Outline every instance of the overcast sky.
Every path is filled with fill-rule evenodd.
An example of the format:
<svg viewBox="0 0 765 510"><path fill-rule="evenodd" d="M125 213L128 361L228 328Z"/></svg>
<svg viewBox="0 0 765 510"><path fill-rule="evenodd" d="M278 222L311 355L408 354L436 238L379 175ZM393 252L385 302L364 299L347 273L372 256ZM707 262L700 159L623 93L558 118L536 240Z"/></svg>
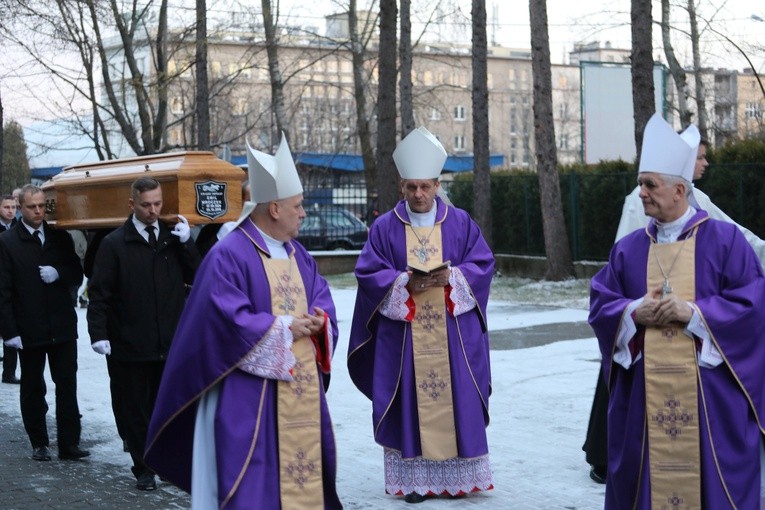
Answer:
<svg viewBox="0 0 765 510"><path fill-rule="evenodd" d="M702 65L710 67L725 67L740 70L748 66L740 51L723 38L728 37L747 54L759 72L765 72L765 21L757 21L765 19L765 3L759 0L698 0L699 28L705 31L702 36ZM568 63L568 54L575 44L595 41L610 42L613 47L630 48L629 0L547 0L552 62ZM59 110L62 98L67 102L66 95L50 90L50 82L31 72L23 57L5 48L0 54L0 87L6 119L16 119L28 125L31 116L52 118L52 110ZM487 1L489 40L508 47L529 48L528 2L515 0ZM311 25L323 33L325 26L324 15L341 11L347 0L280 0L282 21ZM470 0L457 0L463 16L452 16L438 28L431 26L430 36L440 31L444 39L470 42L469 24ZM232 15L233 5L245 6L249 9L259 9L260 2L249 0L207 0L211 17L230 18L247 21L248 17ZM29 100L29 95L14 74L25 74L24 82L33 84L36 90L49 89L51 99L42 103ZM675 31L673 43L680 61L689 66L691 61L687 38ZM433 12L439 0L413 0L413 11L418 17ZM687 12L678 7L673 7L673 21L679 30L688 30ZM193 0L170 0L171 7L186 7L175 11L193 17ZM661 33L657 26L654 31L654 56L664 61L661 49ZM654 20L660 19L660 3L654 0ZM358 0L359 10L369 5L369 0ZM704 19L712 22L710 29ZM440 0L443 6L447 0Z"/></svg>

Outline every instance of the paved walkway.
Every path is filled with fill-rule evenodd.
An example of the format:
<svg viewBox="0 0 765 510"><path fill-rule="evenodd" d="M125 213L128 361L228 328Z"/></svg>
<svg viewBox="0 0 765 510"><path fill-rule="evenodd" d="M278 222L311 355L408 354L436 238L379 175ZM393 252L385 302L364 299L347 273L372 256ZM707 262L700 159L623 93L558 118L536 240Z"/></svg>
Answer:
<svg viewBox="0 0 765 510"><path fill-rule="evenodd" d="M470 508L531 510L544 509L602 509L604 487L590 482L581 447L597 371L597 351L582 312L544 307L516 307L500 304L494 314L516 314L519 327L492 330L492 350L493 394L491 404L492 423L488 430L496 490L457 500L436 499L427 501L417 508ZM0 509L17 510L98 508L103 509L160 509L189 508L189 495L161 481L157 491L146 493L135 490L128 455L122 452L109 407L108 380L102 357L91 352L85 326L84 310L78 310L80 325L80 401L83 418L83 447L92 451L92 457L83 461L59 461L54 443L51 448L54 458L49 462L31 461L31 451L18 411L18 386L0 383L0 505ZM383 494L382 450L371 438L371 405L350 383L344 363L346 354L344 345L338 347L329 396L338 448L338 491L346 509L384 509L409 507L402 500ZM55 438L55 409L50 382L48 400L51 407L48 420L51 439ZM340 317L341 339L347 339L348 317Z"/></svg>

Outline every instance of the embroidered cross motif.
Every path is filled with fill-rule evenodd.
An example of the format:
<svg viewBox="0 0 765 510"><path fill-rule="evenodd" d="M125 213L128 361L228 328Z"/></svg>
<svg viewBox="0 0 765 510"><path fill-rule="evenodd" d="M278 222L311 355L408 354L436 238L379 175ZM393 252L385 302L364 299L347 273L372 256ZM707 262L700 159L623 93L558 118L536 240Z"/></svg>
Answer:
<svg viewBox="0 0 765 510"><path fill-rule="evenodd" d="M678 330L674 328L664 328L661 333L663 337L667 340L673 340L678 334Z"/></svg>
<svg viewBox="0 0 765 510"><path fill-rule="evenodd" d="M310 371L306 370L305 364L301 361L297 361L293 369L293 380L290 384L291 389L296 398L301 398L306 391L306 387L314 383L315 381L314 375Z"/></svg>
<svg viewBox="0 0 765 510"><path fill-rule="evenodd" d="M416 320L422 324L423 329L429 332L436 328L435 323L443 319L443 314L439 312L435 311L435 307L430 302L426 302L422 307L422 313L417 314Z"/></svg>
<svg viewBox="0 0 765 510"><path fill-rule="evenodd" d="M301 290L298 286L292 284L291 276L288 272L284 272L279 275L276 291L284 297L284 302L278 305L278 309L282 310L286 314L296 311L296 300L295 296L299 294Z"/></svg>
<svg viewBox="0 0 765 510"><path fill-rule="evenodd" d="M665 400L665 409L661 410L656 414L652 416L652 420L662 427L666 435L668 435L673 439L682 434L682 428L688 425L694 421L694 417L681 407L680 401L674 399Z"/></svg>
<svg viewBox="0 0 765 510"><path fill-rule="evenodd" d="M314 461L307 459L307 455L302 449L298 449L294 461L287 464L286 469L287 473L295 484L302 488L307 482L309 478L313 475L316 470L316 465Z"/></svg>
<svg viewBox="0 0 765 510"><path fill-rule="evenodd" d="M438 400L442 392L447 389L449 385L447 381L439 377L438 373L432 370L426 375L426 379L422 380L418 385L421 390L434 401Z"/></svg>
<svg viewBox="0 0 765 510"><path fill-rule="evenodd" d="M684 503L684 499L679 496L678 494L674 493L673 492L672 496L667 499L667 501L671 506L674 509L678 509Z"/></svg>

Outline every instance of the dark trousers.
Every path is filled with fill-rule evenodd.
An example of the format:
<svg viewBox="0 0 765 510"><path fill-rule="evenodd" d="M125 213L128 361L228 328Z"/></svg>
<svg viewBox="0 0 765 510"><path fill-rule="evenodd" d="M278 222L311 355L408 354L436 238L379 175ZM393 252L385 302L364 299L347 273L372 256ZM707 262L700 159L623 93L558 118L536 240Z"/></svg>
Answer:
<svg viewBox="0 0 765 510"><path fill-rule="evenodd" d="M81 432L80 415L77 399L77 342L72 340L39 347L25 347L18 351L21 367L20 403L23 422L33 448L49 445L46 418L48 407L46 400L47 389L44 377L46 357L50 365L51 377L55 385L57 436L59 449L71 447L79 445Z"/></svg>
<svg viewBox="0 0 765 510"><path fill-rule="evenodd" d="M161 361L139 362L126 362L109 359L110 387L112 394L112 405L116 421L130 452L134 465L132 470L137 479L143 474L153 472L144 462L143 457L149 423L155 402L165 362Z"/></svg>
<svg viewBox="0 0 765 510"><path fill-rule="evenodd" d="M3 343L3 364L2 379L12 379L15 375L16 370L17 366L17 354L18 350L16 348L5 346Z"/></svg>
<svg viewBox="0 0 765 510"><path fill-rule="evenodd" d="M117 399L119 395L117 389L117 379L113 374L113 366L115 362L112 360L111 356L106 356L108 374L110 378L110 393L112 397L112 408L115 419L116 426L119 437L125 442L125 434L123 430L123 424L125 420L122 415L121 407L117 405Z"/></svg>
<svg viewBox="0 0 765 510"><path fill-rule="evenodd" d="M607 417L608 411L609 395L603 371L601 366L599 373L588 425L587 433L585 442L582 448L586 454L586 460L588 464L600 468L607 468L608 462L607 431Z"/></svg>

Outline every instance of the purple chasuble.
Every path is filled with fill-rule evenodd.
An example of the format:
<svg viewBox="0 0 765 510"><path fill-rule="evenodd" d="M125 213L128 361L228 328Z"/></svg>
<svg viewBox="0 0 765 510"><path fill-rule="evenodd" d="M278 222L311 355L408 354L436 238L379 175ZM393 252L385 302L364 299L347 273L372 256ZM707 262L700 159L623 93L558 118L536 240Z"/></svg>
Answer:
<svg viewBox="0 0 765 510"><path fill-rule="evenodd" d="M359 257L355 272L358 282L358 289L349 344L348 367L353 383L373 402L373 423L375 441L385 447L399 450L405 459L421 456L411 332L409 322L388 319L379 313L379 308L398 276L407 269L406 233L409 223L405 202L401 200L393 210L379 217L371 227L368 240ZM489 423L488 404L491 389L488 333L486 325L486 308L494 265L494 258L478 227L465 211L448 206L437 198L436 222L441 224L443 258L462 271L477 302L476 308L457 317L451 316L444 306L453 390L454 416L459 457L472 458L488 454L485 428Z"/></svg>
<svg viewBox="0 0 765 510"><path fill-rule="evenodd" d="M699 367L699 409L702 503L706 509L740 508L751 509L760 507L760 453L762 434L759 425L765 417L765 300L765 281L759 260L736 225L710 219L705 211L698 211L685 226L680 241L698 225L695 259L695 304L712 334L712 340L724 359L723 363L713 368ZM633 232L622 239L612 248L608 265L592 278L589 321L598 339L602 355L604 372L610 391L608 418L608 468L605 509L633 508L650 509L649 465L647 440L644 368L642 357L627 370L612 361L623 312L629 303L646 295L647 260L650 243L655 242L657 229L653 220L646 229ZM637 324L638 329L633 341L640 343L645 328Z"/></svg>
<svg viewBox="0 0 765 510"><path fill-rule="evenodd" d="M191 490L192 445L196 412L200 396L217 384L220 392L215 421L215 433L218 479L218 495L221 502L233 492L225 508L280 508L278 445L276 406L276 382L247 373L237 368L242 359L262 340L277 318L272 314L268 279L257 250L268 253L265 242L250 221L245 222L216 244L203 260L171 346L150 425L145 456L146 461L159 475L187 492ZM286 245L288 252L293 252L305 287L308 309L318 306L329 314L335 343L337 339L336 313L327 283L319 274L314 260L299 243L292 241ZM335 489L336 467L335 442L325 395L321 393L322 465L324 480L324 508L329 509L342 508ZM330 377L324 376L325 390Z"/></svg>

